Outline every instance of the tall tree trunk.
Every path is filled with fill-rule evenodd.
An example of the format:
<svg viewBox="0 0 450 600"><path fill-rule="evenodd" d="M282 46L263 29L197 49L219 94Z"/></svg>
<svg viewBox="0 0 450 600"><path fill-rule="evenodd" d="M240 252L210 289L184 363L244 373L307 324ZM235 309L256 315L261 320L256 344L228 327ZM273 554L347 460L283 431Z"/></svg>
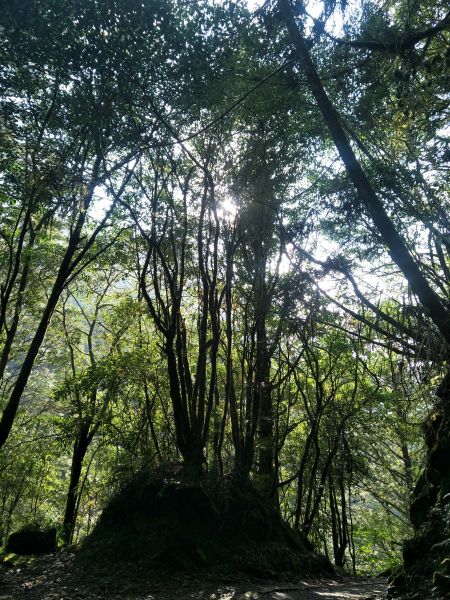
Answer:
<svg viewBox="0 0 450 600"><path fill-rule="evenodd" d="M8 401L2 415L0 422L0 448L4 445L11 431L20 401L31 373L35 360L43 341L54 310L56 306L70 272L70 265L73 257L77 249L80 238L82 222L80 226L76 228L76 232L72 235L51 292L37 328L28 349Z"/></svg>
<svg viewBox="0 0 450 600"><path fill-rule="evenodd" d="M91 203L96 186L96 180L102 160L98 156L93 166L92 181L79 207L78 214L70 234L69 240L59 267L57 275L37 328L31 341L7 403L4 409L0 422L0 449L2 448L9 436L15 419L21 398L27 384L37 355L45 337L51 318L66 284L74 269L79 266L79 262L87 250L93 243L97 234L101 227L99 226L85 243L82 251L78 252L88 209ZM104 226L106 217L102 222Z"/></svg>
<svg viewBox="0 0 450 600"><path fill-rule="evenodd" d="M416 531L414 538L405 543L404 550L405 572L394 580L395 594L416 590L422 585L424 597L430 593L433 586L443 592L450 587L449 578L439 572L439 561L446 557L433 550L443 541L446 529L443 513L450 489L450 463L448 459L450 448L450 373L448 373L438 390L438 397L433 418L429 420L427 465L414 490L411 511L411 519ZM395 227L357 159L347 138L339 116L328 97L309 53L306 42L296 23L289 0L278 0L278 7L300 61L300 65L348 174L356 189L360 201L365 205L393 260L398 266L415 294L442 335L448 347L450 346L450 314L443 302L430 285L409 251L403 239ZM419 556L422 566L418 567Z"/></svg>
<svg viewBox="0 0 450 600"><path fill-rule="evenodd" d="M80 481L83 464L84 459L92 437L89 424L83 424L80 429L74 444L69 485L66 501L65 513L64 515L62 536L65 544L70 544L72 541L76 520L76 509L78 502L78 488Z"/></svg>
<svg viewBox="0 0 450 600"><path fill-rule="evenodd" d="M255 260L256 270L255 277L256 299L255 305L256 335L255 388L255 397L254 401L258 408L258 476L260 489L265 497L272 498L276 492L274 464L274 447L272 395L270 385L270 360L267 339L266 323L269 303L268 291L265 279L266 275L267 259L262 236L255 242ZM264 229L259 233L263 234Z"/></svg>
<svg viewBox="0 0 450 600"><path fill-rule="evenodd" d="M338 113L329 99L308 50L307 44L296 23L289 0L278 0L278 6L300 61L299 63L325 122L349 176L355 187L360 201L365 205L391 256L402 272L410 285L413 292L419 299L423 306L428 309L429 315L450 346L450 315L439 297L431 287L410 253L403 239L393 224L364 171L357 159L346 135Z"/></svg>

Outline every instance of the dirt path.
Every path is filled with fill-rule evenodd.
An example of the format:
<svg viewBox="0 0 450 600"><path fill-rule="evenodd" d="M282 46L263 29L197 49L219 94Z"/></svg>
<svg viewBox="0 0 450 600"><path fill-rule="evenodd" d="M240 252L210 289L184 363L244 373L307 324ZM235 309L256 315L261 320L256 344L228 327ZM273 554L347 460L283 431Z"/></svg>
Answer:
<svg viewBox="0 0 450 600"><path fill-rule="evenodd" d="M341 599L344 600L380 600L385 598L386 590L386 584L384 580L373 580L345 581L305 581L295 585L291 584L284 586L281 584L276 584L270 587L263 587L256 590L238 594L230 597L239 600L333 600Z"/></svg>
<svg viewBox="0 0 450 600"><path fill-rule="evenodd" d="M113 571L95 572L89 568L84 571L74 568L73 555L65 551L56 555L36 558L27 564L8 569L0 567L0 600L340 600L380 600L385 597L386 587L385 582L381 580L336 581L328 580L315 581L311 580L294 583L286 583L261 581L255 582L242 577L236 577L231 581L206 573L202 576L176 576L165 573L153 573L133 572L131 567Z"/></svg>

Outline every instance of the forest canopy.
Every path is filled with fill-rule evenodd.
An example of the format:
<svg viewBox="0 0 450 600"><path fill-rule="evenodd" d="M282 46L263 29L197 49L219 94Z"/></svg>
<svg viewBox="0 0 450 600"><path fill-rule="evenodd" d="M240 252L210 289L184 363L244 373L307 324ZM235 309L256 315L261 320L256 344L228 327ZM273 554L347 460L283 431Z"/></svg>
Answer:
<svg viewBox="0 0 450 600"><path fill-rule="evenodd" d="M5 0L0 21L0 549L13 531L27 525L57 526L61 545L77 543L90 534L105 505L139 472L181 465L195 480L248 482L290 526L304 534L333 564L353 572L375 574L402 562L402 542L417 532L450 492L449 449L450 240L448 182L449 12L442 0L310 1L269 0L253 6L244 1L180 0Z"/></svg>

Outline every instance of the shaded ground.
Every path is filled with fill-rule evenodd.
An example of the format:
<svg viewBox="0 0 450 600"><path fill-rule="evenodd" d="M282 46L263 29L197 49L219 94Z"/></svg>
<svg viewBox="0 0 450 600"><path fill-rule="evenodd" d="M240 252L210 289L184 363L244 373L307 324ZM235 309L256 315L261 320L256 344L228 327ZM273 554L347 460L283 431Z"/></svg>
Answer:
<svg viewBox="0 0 450 600"><path fill-rule="evenodd" d="M162 571L149 573L135 570L130 565L112 570L96 571L86 568L84 572L74 565L74 556L68 552L61 552L55 555L37 557L22 565L7 569L0 567L0 600L197 600L380 600L384 598L387 584L381 580L336 581L328 580L313 580L284 583L250 579L243 575L236 575L233 579L221 577L217 571L194 576L169 574Z"/></svg>

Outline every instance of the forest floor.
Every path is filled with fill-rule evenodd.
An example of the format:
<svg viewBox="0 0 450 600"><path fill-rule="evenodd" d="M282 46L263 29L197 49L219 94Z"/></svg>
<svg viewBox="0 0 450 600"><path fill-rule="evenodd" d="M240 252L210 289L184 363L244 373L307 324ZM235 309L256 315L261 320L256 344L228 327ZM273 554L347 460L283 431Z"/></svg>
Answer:
<svg viewBox="0 0 450 600"><path fill-rule="evenodd" d="M309 580L282 582L273 582L236 574L232 579L221 577L216 573L175 575L164 572L143 573L129 566L119 569L101 571L87 567L82 570L74 564L74 555L68 552L60 552L54 555L41 556L7 569L0 566L0 600L191 600L380 600L385 597L386 585L383 580L368 579L350 580Z"/></svg>

